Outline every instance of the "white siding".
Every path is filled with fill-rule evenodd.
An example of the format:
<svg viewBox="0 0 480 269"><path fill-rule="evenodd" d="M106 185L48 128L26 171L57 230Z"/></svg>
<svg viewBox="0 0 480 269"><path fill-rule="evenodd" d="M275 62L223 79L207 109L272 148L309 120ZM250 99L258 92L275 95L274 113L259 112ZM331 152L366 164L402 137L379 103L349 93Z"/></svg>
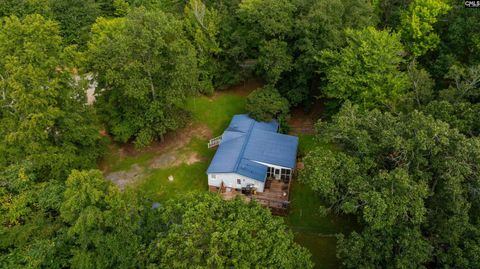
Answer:
<svg viewBox="0 0 480 269"><path fill-rule="evenodd" d="M254 184L258 192L264 192L264 182L263 182L247 177L234 173L212 173L208 175L208 184L211 186L220 187L223 180L223 182L225 187L240 189L247 186L249 184ZM240 184L238 184L237 179L240 179Z"/></svg>

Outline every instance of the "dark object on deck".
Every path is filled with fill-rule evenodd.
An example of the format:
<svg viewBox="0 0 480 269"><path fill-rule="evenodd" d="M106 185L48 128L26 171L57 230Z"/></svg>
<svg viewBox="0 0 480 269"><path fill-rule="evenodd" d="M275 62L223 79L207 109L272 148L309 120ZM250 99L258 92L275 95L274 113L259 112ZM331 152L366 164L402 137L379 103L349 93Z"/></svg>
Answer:
<svg viewBox="0 0 480 269"><path fill-rule="evenodd" d="M249 184L244 188L242 188L242 193L248 196L249 196L256 193L256 189L254 185L255 184Z"/></svg>

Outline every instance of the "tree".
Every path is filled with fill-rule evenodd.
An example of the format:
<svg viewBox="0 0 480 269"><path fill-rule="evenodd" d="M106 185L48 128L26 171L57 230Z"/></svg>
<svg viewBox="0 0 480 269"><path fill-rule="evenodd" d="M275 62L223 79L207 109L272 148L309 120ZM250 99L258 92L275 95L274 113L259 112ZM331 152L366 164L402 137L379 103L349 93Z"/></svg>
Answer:
<svg viewBox="0 0 480 269"><path fill-rule="evenodd" d="M158 209L158 216L157 223L165 223L158 232L157 236L148 246L148 266L156 266L164 268L207 267L223 268L227 267L242 268L258 267L267 268L313 268L309 253L303 248L294 243L292 233L288 231L281 218L273 217L269 211L255 202L247 204L240 199L225 202L218 195L210 194L188 196L178 200L172 200Z"/></svg>
<svg viewBox="0 0 480 269"><path fill-rule="evenodd" d="M474 103L480 103L480 64L473 66L467 67L456 65L451 66L448 72L445 77L451 81L449 88L442 90L438 95L443 99L452 102L466 101Z"/></svg>
<svg viewBox="0 0 480 269"><path fill-rule="evenodd" d="M96 18L102 14L99 3L94 0L79 1L73 0L55 0L51 2L51 9L53 14L53 18L60 23L60 29L63 41L69 44L77 44L81 46L85 46L87 42L92 24L95 22Z"/></svg>
<svg viewBox="0 0 480 269"><path fill-rule="evenodd" d="M271 86L267 86L262 88L255 90L247 97L246 105L246 109L251 117L259 121L264 121L266 122L271 120L274 118L283 118L288 114L289 110L289 104L287 100L279 94L277 90Z"/></svg>
<svg viewBox="0 0 480 269"><path fill-rule="evenodd" d="M247 0L240 3L237 11L240 21L245 26L239 29L245 31L246 35L244 38L251 43L253 48L257 47L262 40L268 40L274 38L281 40L283 40L291 33L294 23L294 19L293 15L296 7L292 1L288 0L282 0L278 1L270 0Z"/></svg>
<svg viewBox="0 0 480 269"><path fill-rule="evenodd" d="M41 182L33 172L32 166L27 161L22 164L12 165L0 170L0 231L2 235L0 239L0 268L37 268L41 267L58 268L66 261L57 253L58 247L56 235L62 227L62 223L56 216L62 201L63 187L62 182L58 181Z"/></svg>
<svg viewBox="0 0 480 269"><path fill-rule="evenodd" d="M20 163L24 161L31 162L38 177L42 180L58 179L66 177L72 168L88 168L94 166L101 152L100 137L91 108L86 103L86 88L84 84L75 80L75 70L72 59L76 54L72 48L64 49L61 45L62 41L57 24L38 15L29 15L22 19L13 16L4 19L0 34L0 105L2 109L0 113L0 141L0 166Z"/></svg>
<svg viewBox="0 0 480 269"><path fill-rule="evenodd" d="M401 23L401 16L403 11L408 9L408 7L412 0L374 0L375 4L376 13L379 14L380 21L380 25L384 29L389 28L394 29L398 29Z"/></svg>
<svg viewBox="0 0 480 269"><path fill-rule="evenodd" d="M346 29L347 41L347 46L338 51L334 50L326 50L321 53L320 61L325 64L325 68L319 70L325 73L325 79L326 85L322 89L322 93L329 98L336 98L344 101L349 100L366 108L381 107L391 107L398 97L405 93L408 87L406 74L399 70L399 65L404 62L400 55L403 50L398 34L375 30L372 26L363 30Z"/></svg>
<svg viewBox="0 0 480 269"><path fill-rule="evenodd" d="M88 54L89 62L99 86L97 105L116 140L123 142L134 139L136 146L145 146L158 138L163 139L163 135L168 131L177 129L185 122L186 112L180 107L185 98L193 94L198 83L197 61L194 48L185 37L181 22L170 15L158 10L148 11L142 8L132 10L127 17L114 19L99 19L92 29L93 35L89 46Z"/></svg>
<svg viewBox="0 0 480 269"><path fill-rule="evenodd" d="M321 51L327 49L337 49L344 46L346 42L345 31L346 28L359 29L369 26L374 26L377 20L369 1L358 0L346 2L339 0L323 0L319 1L297 1L297 14L295 14L295 22L291 40L288 47L293 59L292 67L287 70L283 75L280 82L276 85L279 90L289 101L293 106L302 103L307 108L314 96L318 95L318 90L320 82L320 76L317 71L320 67L316 59Z"/></svg>
<svg viewBox="0 0 480 269"><path fill-rule="evenodd" d="M215 77L223 75L219 71L220 67L217 59L216 58L221 51L220 45L218 41L219 25L221 23L219 14L215 9L207 8L203 2L199 0L192 0L185 6L184 13L185 15L184 22L187 35L196 48L199 72L200 91L207 94L212 94L214 90Z"/></svg>
<svg viewBox="0 0 480 269"><path fill-rule="evenodd" d="M468 136L476 136L480 135L480 123L478 120L480 116L480 104L474 104L467 102L463 101L457 102L452 103L444 100L436 100L427 104L425 107L421 108L424 113L431 115L436 119L440 120L449 124L452 128L456 128L462 133Z"/></svg>
<svg viewBox="0 0 480 269"><path fill-rule="evenodd" d="M419 109L437 119L444 121L464 134L468 136L477 136L480 132L480 126L477 119L480 115L480 95L479 91L480 83L480 66L476 66L466 67L453 65L445 77L451 82L447 89L443 89L438 92L437 96L433 96L429 99L436 99L419 107Z"/></svg>
<svg viewBox="0 0 480 269"><path fill-rule="evenodd" d="M359 232L340 238L337 252L347 268L367 268L376 267L389 268L450 267L458 266L465 268L478 266L480 260L478 255L470 255L480 246L479 233L478 195L471 192L480 186L480 176L477 165L480 155L480 140L476 138L467 138L445 123L416 111L396 116L376 110L363 111L347 102L331 123L320 122L318 126L318 139L324 143L335 145L335 151L317 147L304 158L305 169L300 176L301 180L311 186L330 207L333 212L357 215L364 228ZM469 238L467 243L463 242L464 238Z"/></svg>
<svg viewBox="0 0 480 269"><path fill-rule="evenodd" d="M12 16L14 15L18 17L23 17L30 14L34 14L34 13L49 17L52 13L50 9L50 0L4 0L0 2L0 17L8 16Z"/></svg>
<svg viewBox="0 0 480 269"><path fill-rule="evenodd" d="M438 44L440 40L438 36L434 31L433 25L437 22L439 16L446 14L451 7L442 0L413 0L410 4L407 12L403 14L401 21L401 28L402 38L407 47L414 57L418 57L423 55L428 51L434 49Z"/></svg>
<svg viewBox="0 0 480 269"><path fill-rule="evenodd" d="M288 48L287 40L292 34L294 25L295 13L296 8L295 3L290 0L272 1L274 0L248 0L246 1L241 1L236 12L238 17L238 21L233 35L237 44L235 44L233 50L239 50L241 57L240 62L249 59L254 59L258 60L255 68L258 74L264 77L266 81L274 85L283 73L291 69L292 57Z"/></svg>
<svg viewBox="0 0 480 269"><path fill-rule="evenodd" d="M271 40L262 42L259 49L259 54L257 66L260 74L263 74L263 76L269 84L275 85L281 77L282 73L292 70L292 64L293 58L290 54L288 50L288 45L286 42L273 39Z"/></svg>
<svg viewBox="0 0 480 269"><path fill-rule="evenodd" d="M438 79L442 79L448 72L450 67L455 64L471 66L480 63L480 55L477 51L480 49L479 36L477 31L470 30L480 28L480 14L474 9L464 8L464 1L448 0L447 4L451 7L446 15L442 16L435 25L435 30L440 40L436 53L424 60L423 64L429 67L432 74Z"/></svg>
<svg viewBox="0 0 480 269"><path fill-rule="evenodd" d="M141 252L140 239L138 232L140 221L140 210L139 203L133 194L128 192L121 193L116 186L104 179L100 171L96 170L84 171L74 170L67 179L64 197L60 210L60 217L67 225L64 242L69 247L64 251L68 252L70 266L76 268L134 268L140 261L137 255Z"/></svg>

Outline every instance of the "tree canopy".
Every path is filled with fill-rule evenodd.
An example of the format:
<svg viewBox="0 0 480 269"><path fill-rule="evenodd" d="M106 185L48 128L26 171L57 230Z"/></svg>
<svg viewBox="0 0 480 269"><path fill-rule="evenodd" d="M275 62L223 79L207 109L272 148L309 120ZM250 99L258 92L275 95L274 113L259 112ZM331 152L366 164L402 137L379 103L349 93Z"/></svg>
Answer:
<svg viewBox="0 0 480 269"><path fill-rule="evenodd" d="M331 123L320 122L318 126L318 138L325 143L333 143L338 150L334 151L318 147L305 157L305 168L300 179L316 190L334 212L357 215L365 227L361 232L354 232L349 236L340 238L338 252L347 268L358 268L383 267L387 268L441 266L477 267L480 261L478 255L473 254L479 246L479 231L478 196L470 191L479 187L480 179L477 165L480 155L480 139L468 138L446 124L416 111L396 116L376 110L363 112L356 106L346 103L340 112L334 116Z"/></svg>
<svg viewBox="0 0 480 269"><path fill-rule="evenodd" d="M185 37L181 23L171 15L158 10L147 10L140 8L133 10L126 18L108 19L99 19L92 28L93 38L88 45L88 53L89 63L98 83L98 106L101 112L108 120L109 129L116 140L123 142L133 139L138 146L144 146L149 144L157 138L162 138L167 131L174 130L183 125L187 115L180 107L186 97L195 93L198 82L198 73L195 49Z"/></svg>
<svg viewBox="0 0 480 269"><path fill-rule="evenodd" d="M274 118L280 118L285 117L288 113L289 107L288 100L281 96L277 90L271 86L268 86L255 90L247 97L246 109L251 117L259 121L270 121Z"/></svg>
<svg viewBox="0 0 480 269"><path fill-rule="evenodd" d="M166 224L167 232L159 232L154 240L150 244L147 251L149 259L149 264L155 264L161 267L173 267L177 268L192 267L255 267L312 268L312 264L309 259L310 254L304 249L293 242L293 234L287 231L282 219L273 217L269 211L255 203L247 205L240 198L230 202L226 202L216 195L188 196L181 200L172 201L159 210L158 221Z"/></svg>
<svg viewBox="0 0 480 269"><path fill-rule="evenodd" d="M386 31L379 31L371 27L361 30L346 30L347 42L347 46L338 51L334 50L328 50L322 51L320 61L325 63L325 69L323 70L327 84L322 91L327 97L350 101L361 105L365 108L386 107L393 106L396 99L400 96L405 93L408 87L406 74L399 69L404 60L402 59L401 55L403 48L398 34L392 34Z"/></svg>
<svg viewBox="0 0 480 269"><path fill-rule="evenodd" d="M75 80L75 70L70 56L76 53L70 48L63 48L58 24L39 15L29 15L22 19L13 16L3 19L0 34L0 86L1 92L0 133L1 144L0 149L0 161L4 166L21 162L31 162L36 171L45 179L65 177L72 168L86 168L94 165L100 152L98 147L100 136L90 107L86 106L85 85L81 80Z"/></svg>
<svg viewBox="0 0 480 269"><path fill-rule="evenodd" d="M477 9L463 8L463 2L455 0L233 0L229 1L199 0L2 0L0 8L0 268L60 268L211 267L312 268L309 253L297 244L281 218L275 217L259 205L238 200L225 202L213 194L193 194L155 204L137 189L120 190L97 170L103 157L109 158L105 145L145 147L189 123L189 97L205 95L214 103L217 91L253 78L263 85L246 96L245 111L259 121L279 120L282 132L289 130L286 120L291 109L305 112L306 122L320 118L315 136L299 128L300 147L310 150L301 161L306 167L300 174L300 181L315 192L310 198L326 204L318 212L355 216L360 224L353 233L339 234L336 242L339 261L347 268L480 268L480 179L480 120L480 15ZM201 182L201 175L189 175Z"/></svg>

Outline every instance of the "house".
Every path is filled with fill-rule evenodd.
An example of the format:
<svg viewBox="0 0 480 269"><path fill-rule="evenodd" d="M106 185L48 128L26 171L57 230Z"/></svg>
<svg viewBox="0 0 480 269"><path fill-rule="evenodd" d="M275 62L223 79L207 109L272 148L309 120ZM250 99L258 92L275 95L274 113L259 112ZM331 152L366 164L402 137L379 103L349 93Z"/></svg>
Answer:
<svg viewBox="0 0 480 269"><path fill-rule="evenodd" d="M239 190L246 188L255 188L256 192L264 192L267 179L288 182L291 178L295 168L298 143L298 137L278 133L279 123L273 119L271 122L260 122L256 121L245 114L240 114L233 117L228 127L220 137L214 139L219 146L215 155L207 171L208 179L208 183L211 189L218 189L222 187Z"/></svg>

